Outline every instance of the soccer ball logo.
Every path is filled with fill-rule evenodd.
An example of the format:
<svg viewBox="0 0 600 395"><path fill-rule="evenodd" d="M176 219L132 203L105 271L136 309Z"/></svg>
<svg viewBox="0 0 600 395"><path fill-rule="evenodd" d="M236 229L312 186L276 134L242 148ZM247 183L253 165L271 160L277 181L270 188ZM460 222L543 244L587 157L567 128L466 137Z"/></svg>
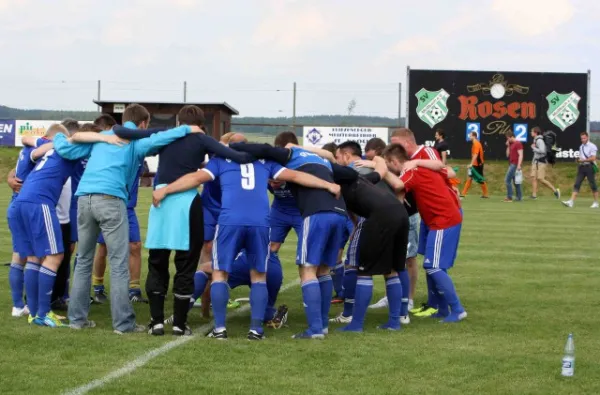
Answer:
<svg viewBox="0 0 600 395"><path fill-rule="evenodd" d="M445 116L444 110L443 112L439 107L435 107L431 110L430 114L431 118L437 123L442 121Z"/></svg>
<svg viewBox="0 0 600 395"><path fill-rule="evenodd" d="M566 124L573 124L576 120L577 119L573 113L574 112L569 111L565 111L561 116L563 120Z"/></svg>
<svg viewBox="0 0 600 395"><path fill-rule="evenodd" d="M309 131L306 137L311 144L316 145L322 138L322 134L315 128L313 128L313 129Z"/></svg>

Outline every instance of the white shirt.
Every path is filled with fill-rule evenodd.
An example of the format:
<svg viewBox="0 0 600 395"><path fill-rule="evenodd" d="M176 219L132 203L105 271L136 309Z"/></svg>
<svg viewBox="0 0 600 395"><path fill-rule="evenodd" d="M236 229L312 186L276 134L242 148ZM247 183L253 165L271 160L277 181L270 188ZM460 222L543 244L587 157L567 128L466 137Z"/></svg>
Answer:
<svg viewBox="0 0 600 395"><path fill-rule="evenodd" d="M68 224L70 221L70 209L72 192L71 183L71 178L69 177L65 183L61 192L58 203L56 209L58 218L61 225Z"/></svg>
<svg viewBox="0 0 600 395"><path fill-rule="evenodd" d="M596 155L598 150L597 146L594 144L588 141L589 142L580 146L579 154L580 158L585 159Z"/></svg>

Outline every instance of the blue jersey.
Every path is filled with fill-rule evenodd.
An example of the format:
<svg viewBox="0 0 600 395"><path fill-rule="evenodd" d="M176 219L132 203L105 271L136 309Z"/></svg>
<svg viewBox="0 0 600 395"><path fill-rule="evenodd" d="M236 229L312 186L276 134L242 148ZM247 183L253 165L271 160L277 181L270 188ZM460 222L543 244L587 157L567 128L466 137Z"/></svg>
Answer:
<svg viewBox="0 0 600 395"><path fill-rule="evenodd" d="M305 218L319 212L335 212L346 215L346 207L342 198L338 199L327 191L322 189L307 188L296 184L292 184L291 188L302 216ZM315 154L298 147L292 147L290 150L290 156L286 165L287 168L305 172L312 175L329 182L333 182L333 174L331 164L326 160Z"/></svg>
<svg viewBox="0 0 600 395"><path fill-rule="evenodd" d="M67 180L72 174L78 161L62 159L54 149L50 149L38 162L27 178L27 180L23 185L16 201L20 201L34 203L47 204L56 207L64 185Z"/></svg>
<svg viewBox="0 0 600 395"><path fill-rule="evenodd" d="M76 210L77 206L77 198L75 195L77 189L80 181L83 175L87 163L87 159L80 159L76 161L73 172L71 176L71 185L72 193L71 208Z"/></svg>
<svg viewBox="0 0 600 395"><path fill-rule="evenodd" d="M287 215L296 216L300 216L300 212L293 194L290 185L284 182L278 188L274 188L269 185L268 189L274 196L272 204L272 209L280 212Z"/></svg>
<svg viewBox="0 0 600 395"><path fill-rule="evenodd" d="M269 179L275 179L285 168L274 162L262 160L242 165L219 157L215 157L209 161L203 170L209 173L213 179L217 178L222 192L221 207L218 223L220 225L253 226L269 227L269 201L267 189Z"/></svg>
<svg viewBox="0 0 600 395"><path fill-rule="evenodd" d="M36 148L42 145L51 141L44 138L39 138L36 142L36 146L34 147L25 146L20 152L15 168L15 177L19 179L24 183L28 176L35 166L37 162L32 159L31 155ZM13 200L19 194L15 192L13 195Z"/></svg>
<svg viewBox="0 0 600 395"><path fill-rule="evenodd" d="M129 199L127 203L127 208L132 209L136 207L137 203L140 178L143 171L143 161L139 163L139 168L133 181L133 182L129 187Z"/></svg>
<svg viewBox="0 0 600 395"><path fill-rule="evenodd" d="M203 188L201 194L201 198L203 207L212 211L216 210L220 210L221 206L221 188L218 181L214 181L203 184Z"/></svg>

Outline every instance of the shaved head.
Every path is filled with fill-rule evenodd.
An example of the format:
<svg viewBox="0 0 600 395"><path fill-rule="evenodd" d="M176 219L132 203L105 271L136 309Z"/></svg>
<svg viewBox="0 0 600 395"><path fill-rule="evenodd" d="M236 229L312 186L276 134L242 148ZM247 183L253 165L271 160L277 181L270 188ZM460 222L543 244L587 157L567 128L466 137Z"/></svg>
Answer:
<svg viewBox="0 0 600 395"><path fill-rule="evenodd" d="M246 137L241 133L235 133L230 137L229 142L229 144L242 142L247 143L248 141Z"/></svg>

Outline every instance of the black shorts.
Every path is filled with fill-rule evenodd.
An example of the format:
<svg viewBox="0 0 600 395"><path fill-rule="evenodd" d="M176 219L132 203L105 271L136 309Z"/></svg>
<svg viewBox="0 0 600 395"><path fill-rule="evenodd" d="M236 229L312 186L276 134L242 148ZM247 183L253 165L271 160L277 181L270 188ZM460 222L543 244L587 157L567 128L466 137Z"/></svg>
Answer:
<svg viewBox="0 0 600 395"><path fill-rule="evenodd" d="M374 213L363 223L362 230L360 234L359 245L358 275L385 275L390 274L393 270L397 272L404 270L407 251L409 228L409 222L408 215L403 205L399 205L383 208Z"/></svg>
<svg viewBox="0 0 600 395"><path fill-rule="evenodd" d="M484 166L482 163L481 165L473 166L473 170L474 169L482 176L484 176Z"/></svg>

